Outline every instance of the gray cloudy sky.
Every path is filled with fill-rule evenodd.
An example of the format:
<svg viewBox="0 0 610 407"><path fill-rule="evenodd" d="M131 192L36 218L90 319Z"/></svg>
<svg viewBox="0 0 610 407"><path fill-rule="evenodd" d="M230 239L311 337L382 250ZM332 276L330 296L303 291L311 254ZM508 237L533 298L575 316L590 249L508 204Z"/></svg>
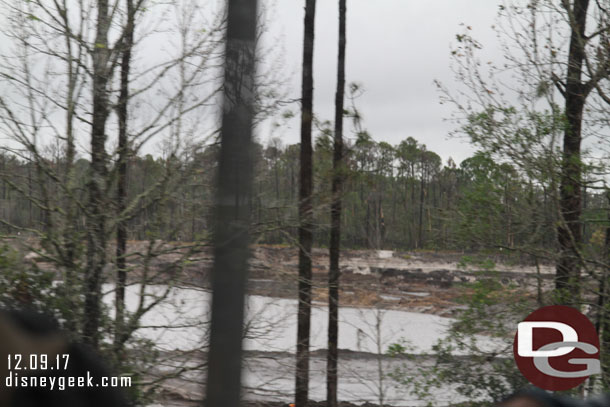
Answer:
<svg viewBox="0 0 610 407"><path fill-rule="evenodd" d="M439 79L450 89L456 87L450 67L450 50L456 34L462 31L461 22L472 27L472 35L488 46L488 53L500 55L494 44L494 35L490 27L494 23L499 0L347 0L347 82L361 82L366 92L357 102L364 119L364 124L374 138L396 144L410 136L427 145L428 149L436 152L445 160L451 156L458 162L470 155L473 150L465 141L448 138L448 134L455 126L443 120L450 116L451 106L439 104L439 95L432 81ZM316 31L314 64L315 86L314 110L321 119L332 119L334 115L334 102L338 21L338 0L317 0ZM283 45L287 69L290 74L290 97L300 97L300 71L303 31L304 0L275 0L270 16L270 32L266 41L278 41ZM298 122L293 121L290 127L277 132L285 144L299 142ZM266 141L268 132L261 131L261 138Z"/></svg>

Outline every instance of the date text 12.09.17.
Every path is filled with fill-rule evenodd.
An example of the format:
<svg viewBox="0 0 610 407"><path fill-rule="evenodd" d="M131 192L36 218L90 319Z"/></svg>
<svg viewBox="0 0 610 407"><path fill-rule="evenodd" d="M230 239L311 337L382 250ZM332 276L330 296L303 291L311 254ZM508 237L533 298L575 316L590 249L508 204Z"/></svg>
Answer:
<svg viewBox="0 0 610 407"><path fill-rule="evenodd" d="M59 354L55 355L39 354L31 354L27 355L17 354L8 354L8 370L67 370L70 354Z"/></svg>

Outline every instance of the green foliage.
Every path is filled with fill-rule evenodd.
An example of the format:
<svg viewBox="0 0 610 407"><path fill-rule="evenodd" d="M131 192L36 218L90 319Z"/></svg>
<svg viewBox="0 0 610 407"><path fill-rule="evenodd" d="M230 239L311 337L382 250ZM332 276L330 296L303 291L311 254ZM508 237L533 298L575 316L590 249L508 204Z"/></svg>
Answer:
<svg viewBox="0 0 610 407"><path fill-rule="evenodd" d="M502 284L492 262L464 257L460 262L460 267L475 271L476 278L474 282L466 284L464 294L461 301L464 306L457 314L447 336L433 347L436 361L432 366L422 367L415 375L405 367L394 372L391 377L398 383L412 387L423 398L433 403L433 389L450 386L461 395L476 403L471 405L489 406L528 384L517 368L512 355L512 345L517 323L523 319L535 306L526 293L514 286ZM401 354L402 348L399 344L394 344L390 346L393 355Z"/></svg>
<svg viewBox="0 0 610 407"><path fill-rule="evenodd" d="M458 220L458 235L465 242L469 242L472 249L479 248L484 245L492 247L501 245L510 246L510 242L506 235L507 224L506 209L516 194L520 192L514 170L509 164L501 165L495 162L488 153L477 152L474 156L463 161L460 166L460 177L467 182L458 204L458 212L461 216Z"/></svg>
<svg viewBox="0 0 610 407"><path fill-rule="evenodd" d="M26 306L40 310L44 310L53 300L54 287L52 286L53 274L40 269L34 264L28 264L23 258L22 254L6 245L7 244L0 246L0 306L3 308L21 308Z"/></svg>
<svg viewBox="0 0 610 407"><path fill-rule="evenodd" d="M55 272L39 268L34 259L25 260L22 253L5 244L0 247L0 308L26 308L55 317L62 326L78 326L78 320L80 316L77 311L80 307L82 300L81 295L82 291L77 286L68 291L65 281L56 280ZM74 331L69 334L76 334Z"/></svg>
<svg viewBox="0 0 610 407"><path fill-rule="evenodd" d="M452 160L443 163L439 156L413 137L408 137L396 144L375 141L363 126L357 109L351 107L353 123L350 137L346 128L345 149L342 226L342 247L408 250L477 250L524 247L540 251L554 251L557 210L555 206L556 190L546 164L557 165L551 153L541 150L539 139L559 131L561 116L553 113L517 117L512 108L485 110L473 115L465 131L478 140L482 150L458 165ZM131 157L129 163L128 198L130 215L128 219L129 240L161 239L171 241L196 241L208 236L212 218L211 207L215 193L214 177L218 146L214 144L185 156L160 158L151 155ZM250 204L260 243L293 245L296 239L299 162L299 144L285 145L273 138L268 145L255 144L253 151L255 166L254 198ZM34 197L43 196L42 184L49 191L63 191L56 180L46 177L37 181L35 165L8 154L0 155L0 167L5 168L6 180L0 187L6 222L2 227L4 233L15 233L22 228L39 230L47 217L40 208L16 190L31 192ZM332 166L332 122L318 120L314 157L315 194L314 199L315 246L327 244ZM79 207L86 202L88 160L80 159L75 164L72 183L74 206L70 216L78 216ZM52 213L56 233L41 243L46 251L58 259L54 246L62 240L59 230L66 227L68 215L59 210ZM82 259L85 233L82 222L70 222L70 230L63 233L74 242L77 257ZM603 203L594 189L587 190L587 219L597 223ZM524 152L529 145L527 161L507 155L509 147ZM62 208L62 194L56 194L51 207ZM61 158L48 157L60 169L64 164ZM593 228L587 228L587 234L594 233ZM518 123L530 125L517 127Z"/></svg>
<svg viewBox="0 0 610 407"><path fill-rule="evenodd" d="M390 344L387 349L386 354L390 356L396 356L403 355L407 353L407 345L406 347L404 343L399 342L399 343Z"/></svg>
<svg viewBox="0 0 610 407"><path fill-rule="evenodd" d="M400 358L407 361L402 367L397 367L386 376L393 381L395 385L405 388L410 394L415 396L421 401L427 401L427 406L434 406L433 392L443 384L437 379L435 366L427 365L412 352L412 346L402 339L399 343L389 344L386 355L396 358Z"/></svg>

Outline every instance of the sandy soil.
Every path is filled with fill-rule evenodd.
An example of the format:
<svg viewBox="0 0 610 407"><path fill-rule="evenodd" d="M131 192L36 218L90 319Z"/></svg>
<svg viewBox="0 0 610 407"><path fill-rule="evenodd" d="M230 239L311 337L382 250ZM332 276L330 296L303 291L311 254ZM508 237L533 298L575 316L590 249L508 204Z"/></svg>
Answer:
<svg viewBox="0 0 610 407"><path fill-rule="evenodd" d="M489 270L472 267L465 269L458 266L463 253L436 253L432 252L414 253L368 250L344 250L342 254L340 266L342 272L340 302L346 306L373 306L450 316L455 308L460 306L459 299L469 292L465 283L489 277ZM296 248L257 246L253 250L248 291L253 294L284 298L296 298L298 255ZM542 265L538 268L528 264L512 264L495 257L494 274L507 284L513 284L530 289L533 295L539 281L543 287L549 286L553 276L551 266ZM315 303L323 304L327 303L328 250L314 248L313 259L313 295ZM186 280L207 287L207 278L212 262L211 254L204 253L185 269Z"/></svg>
<svg viewBox="0 0 610 407"><path fill-rule="evenodd" d="M400 252L385 250L343 250L341 257L340 303L345 306L372 306L451 316L456 307L460 306L459 299L469 292L465 283L489 277L489 271L470 266L466 269L458 266L465 254L456 252ZM267 245L253 246L248 288L248 293L279 298L296 298L298 255L296 248ZM177 277L182 285L209 288L209 276L213 261L212 250L208 247L200 248L195 254L185 255L189 243L171 243L153 242L154 249L160 253L149 261L150 268L149 275L155 275L160 283L169 278ZM503 283L525 287L534 295L539 284L544 288L550 286L553 276L553 268L548 265L535 266L531 264L520 263L506 256L495 255L486 259L494 262L495 276L500 278ZM313 249L313 302L321 305L327 303L328 249ZM143 257L137 253L147 253L151 242L141 241L130 241L128 246L130 278L134 283L140 278L144 265ZM26 261L37 262L38 268L53 268L34 253L26 253ZM114 274L111 264L106 269L107 281L111 282Z"/></svg>

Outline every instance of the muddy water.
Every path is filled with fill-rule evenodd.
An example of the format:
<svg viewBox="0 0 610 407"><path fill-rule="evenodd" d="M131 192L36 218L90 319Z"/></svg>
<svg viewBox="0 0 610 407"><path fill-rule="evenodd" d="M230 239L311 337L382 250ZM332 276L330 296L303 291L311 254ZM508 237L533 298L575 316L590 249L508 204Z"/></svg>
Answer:
<svg viewBox="0 0 610 407"><path fill-rule="evenodd" d="M388 404L399 406L425 405L424 401L416 400L409 396L408 390L383 377L396 368L412 364L430 363L431 358L426 356L438 339L446 336L451 319L428 314L370 308L341 307L340 312L340 349L351 352L342 352L339 368L339 395L341 400L359 403L366 402L378 403L381 392ZM244 343L246 354L244 373L245 397L250 400L291 401L294 383L294 353L296 338L296 300L250 295L247 299L247 337ZM143 318L138 335L151 340L163 351L199 349L205 351L204 345L208 326L210 293L202 289L154 286L147 287L145 301L152 301L155 296L167 294L167 298ZM193 372L168 383L168 392L186 399L201 399L204 379L199 372ZM311 357L311 399L322 401L325 397L325 357L322 353ZM312 324L311 343L313 351L326 348L327 307L315 306L312 312ZM406 345L410 353L423 355L414 361L380 357L393 342ZM133 311L138 307L140 299L140 285L128 287L126 300L128 309ZM455 402L457 395L449 389L438 389L439 403L444 397ZM104 301L112 307L112 285L106 285ZM501 344L480 336L481 342L491 350Z"/></svg>
<svg viewBox="0 0 610 407"><path fill-rule="evenodd" d="M372 353L384 353L389 345L400 341L406 343L411 353L422 354L430 353L433 345L447 334L451 319L434 315L412 312L360 307L341 307L339 313L340 349ZM162 351L200 349L205 340L209 318L209 306L210 294L207 290L191 288L174 288L169 291L166 299L143 317L138 335L155 342ZM250 295L247 298L247 334L243 349L254 351L295 353L297 300ZM312 311L311 350L326 349L327 306L314 306ZM137 308L140 298L140 285L133 285L128 288L126 298L127 307L131 312ZM152 301L154 297L164 294L168 288L163 286L147 287L145 301ZM105 301L110 307L113 302L112 285L106 285ZM494 342L482 336L480 340L493 350Z"/></svg>

